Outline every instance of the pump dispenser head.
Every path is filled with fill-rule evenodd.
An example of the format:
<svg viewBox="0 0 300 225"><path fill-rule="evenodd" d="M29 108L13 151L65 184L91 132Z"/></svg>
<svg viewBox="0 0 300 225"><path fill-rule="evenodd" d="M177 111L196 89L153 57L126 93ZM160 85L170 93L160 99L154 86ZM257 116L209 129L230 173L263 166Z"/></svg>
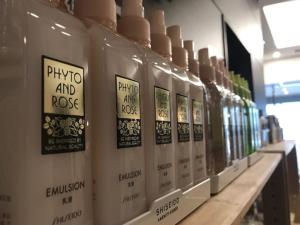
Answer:
<svg viewBox="0 0 300 225"><path fill-rule="evenodd" d="M218 60L216 56L213 56L210 58L213 66L214 66L216 73L216 81L218 85L222 86L223 84L223 75L220 70Z"/></svg>
<svg viewBox="0 0 300 225"><path fill-rule="evenodd" d="M215 82L216 78L215 72L215 68L211 65L211 62L209 58L209 53L208 48L203 48L198 51L199 68L200 78L204 83L213 82Z"/></svg>
<svg viewBox="0 0 300 225"><path fill-rule="evenodd" d="M116 31L116 5L114 0L75 0L75 7L74 12L77 17L84 19L91 19L101 24L109 29L113 31Z"/></svg>
<svg viewBox="0 0 300 225"><path fill-rule="evenodd" d="M192 40L185 40L184 43L184 48L187 50L188 54L189 70L192 73L197 76L199 76L199 64L198 60L195 59L194 46L194 41Z"/></svg>
<svg viewBox="0 0 300 225"><path fill-rule="evenodd" d="M149 17L151 33L151 46L152 50L153 50L164 57L169 59L170 60L171 60L172 52L171 40L170 39L166 34L166 30L164 12L165 11L156 9L151 12Z"/></svg>
<svg viewBox="0 0 300 225"><path fill-rule="evenodd" d="M182 37L181 28L179 25L175 25L167 28L167 34L170 38L172 43L172 59L175 64L180 67L182 67L185 69L189 68L188 67L188 54L187 50L183 48L183 42Z"/></svg>
<svg viewBox="0 0 300 225"><path fill-rule="evenodd" d="M118 20L118 24L117 29L120 34L146 47L150 47L150 25L148 21L144 17L144 8L142 4L142 0L123 0L123 6L121 12L121 18L122 19Z"/></svg>
<svg viewBox="0 0 300 225"><path fill-rule="evenodd" d="M224 60L223 59L219 59L221 60L218 60L219 69L223 72L224 72L225 68Z"/></svg>

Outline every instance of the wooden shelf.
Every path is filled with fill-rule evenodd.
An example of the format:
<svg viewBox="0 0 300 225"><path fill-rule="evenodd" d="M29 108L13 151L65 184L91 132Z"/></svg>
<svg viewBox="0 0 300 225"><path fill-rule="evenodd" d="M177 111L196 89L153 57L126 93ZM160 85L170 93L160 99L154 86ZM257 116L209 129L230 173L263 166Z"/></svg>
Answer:
<svg viewBox="0 0 300 225"><path fill-rule="evenodd" d="M287 155L294 149L296 142L292 140L286 140L288 141L283 141L278 143L266 146L260 149L259 151L265 152L278 153L285 153L285 155Z"/></svg>
<svg viewBox="0 0 300 225"><path fill-rule="evenodd" d="M247 170L220 193L212 198L179 223L179 225L239 225L242 219L248 210L260 193L281 161L282 155L269 153L270 154L264 154L264 157L258 162Z"/></svg>

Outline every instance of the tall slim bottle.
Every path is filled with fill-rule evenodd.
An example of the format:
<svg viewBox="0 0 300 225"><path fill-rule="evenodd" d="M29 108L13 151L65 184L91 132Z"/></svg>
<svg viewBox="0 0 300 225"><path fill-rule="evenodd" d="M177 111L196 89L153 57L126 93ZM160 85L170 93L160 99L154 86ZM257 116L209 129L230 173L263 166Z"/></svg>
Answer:
<svg viewBox="0 0 300 225"><path fill-rule="evenodd" d="M212 142L210 148L206 151L209 167L209 174L213 175L217 174L221 172L226 168L227 164L226 147L224 135L224 129L222 101L222 91L216 83L216 78L215 69L212 65L209 56L208 49L204 48L199 50L198 54L199 64L200 77L202 81L205 85L208 93L208 101L206 101L207 106L208 110L208 129L210 129Z"/></svg>
<svg viewBox="0 0 300 225"><path fill-rule="evenodd" d="M175 164L174 139L172 129L176 128L172 121L171 103L173 91L172 86L172 76L170 64L171 54L171 40L166 34L164 11L160 10L153 10L150 15L151 35L151 46L152 50L146 48L145 68L143 86L145 95L144 96L145 108L144 113L145 123L145 138L146 164L147 198L148 205L161 196L170 192L175 189Z"/></svg>
<svg viewBox="0 0 300 225"><path fill-rule="evenodd" d="M251 108L250 103L247 97L246 89L244 88L243 79L238 74L237 79L240 91L240 95L243 101L244 101L245 109L245 115L246 121L245 125L246 129L246 142L247 150L246 148L247 155L250 155L253 151L253 138L252 140L253 133L252 129L253 129L252 123L253 119L253 116Z"/></svg>
<svg viewBox="0 0 300 225"><path fill-rule="evenodd" d="M224 77L223 73L222 68L220 68L219 62L216 56L212 56L211 59L212 64L215 68L216 73L216 81L217 87L222 97L221 98L221 102L220 102L222 110L222 114L223 130L224 142L225 146L224 146L226 153L226 162L227 166L228 166L232 165L232 161L234 157L234 150L231 145L232 136L231 135L230 129L230 125L232 122L230 114L230 111L232 104L228 89L224 87Z"/></svg>
<svg viewBox="0 0 300 225"><path fill-rule="evenodd" d="M205 89L204 85L199 78L199 62L195 59L194 46L194 42L191 40L184 41L184 46L188 53L189 70L187 73L190 83L190 114L192 125L192 136L191 134L192 142L192 165L193 179L194 185L202 181L207 177L206 166L206 147L205 138L204 115L204 97L205 99L204 90Z"/></svg>
<svg viewBox="0 0 300 225"><path fill-rule="evenodd" d="M77 19L67 13L63 1L31 0L20 0L16 1L0 1L1 12L0 51L0 95L1 135L0 162L0 224L21 225L45 224L92 225L92 206L90 155L90 134L88 125L90 121L89 102L84 98L89 96L88 89L89 82L88 69L88 36L84 25Z"/></svg>
<svg viewBox="0 0 300 225"><path fill-rule="evenodd" d="M233 83L229 77L227 75L228 82L228 86L232 97L233 103L232 116L234 119L234 124L235 140L237 156L238 159L242 159L244 158L243 151L243 140L242 122L243 124L242 111L243 105L242 105L240 97L237 95L236 94L233 85Z"/></svg>
<svg viewBox="0 0 300 225"><path fill-rule="evenodd" d="M242 131L243 149L242 154L245 158L248 154L249 143L248 138L248 120L249 116L247 112L247 107L245 102L243 98L243 92L241 88L238 75L235 75L233 71L232 74L232 79L234 82L234 86L236 94L239 96L241 101L240 101L242 108L241 115L242 121L242 125L241 127Z"/></svg>
<svg viewBox="0 0 300 225"><path fill-rule="evenodd" d="M231 160L233 161L237 159L238 159L237 143L236 136L236 129L235 110L234 99L232 94L230 90L229 84L229 80L225 74L225 71L223 74L223 79L224 91L226 96L226 100L228 109L228 121L229 127L228 125L229 131L230 148L231 152Z"/></svg>
<svg viewBox="0 0 300 225"><path fill-rule="evenodd" d="M188 77L186 71L188 67L188 54L187 50L183 48L183 43L180 26L176 25L167 28L167 34L170 38L172 43L172 57L173 63L171 66L173 78L173 82L172 109L174 115L173 119L176 129L173 129L174 135L175 157L175 161L176 187L181 189L186 190L192 186L192 158L191 154L192 150L191 139L191 124L189 100L190 98L190 85Z"/></svg>
<svg viewBox="0 0 300 225"><path fill-rule="evenodd" d="M87 2L83 0L76 0L75 5L75 13L86 21L91 41L91 70L93 115L92 116L92 131L94 194L94 215L95 225L115 225L123 223L146 211L145 153L144 142L143 94L142 85L144 55L140 50L139 45L127 39L133 40L144 46L150 46L150 27L148 21L143 18L144 11L141 0L123 0L122 17L118 23L118 31L127 38L115 34L116 22L116 8L115 1L109 0L96 0Z"/></svg>

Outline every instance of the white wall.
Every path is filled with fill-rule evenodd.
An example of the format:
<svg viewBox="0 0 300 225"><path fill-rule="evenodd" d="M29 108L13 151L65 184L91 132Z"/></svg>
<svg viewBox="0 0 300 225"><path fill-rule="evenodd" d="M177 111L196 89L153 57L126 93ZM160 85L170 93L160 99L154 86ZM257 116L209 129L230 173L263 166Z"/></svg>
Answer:
<svg viewBox="0 0 300 225"><path fill-rule="evenodd" d="M161 0L159 4L152 0L145 0L146 15L154 6L165 10L166 22L168 26L178 24L182 26L183 34L183 39L193 39L197 50L204 47L209 47L211 55L224 56L223 45L222 23L221 16L223 14L226 21L246 48L251 54L253 78L253 81L255 93L255 98L259 108L265 110L266 99L264 86L263 65L263 39L260 16L260 11L258 3L256 0L173 0L169 2L166 0Z"/></svg>
<svg viewBox="0 0 300 225"><path fill-rule="evenodd" d="M211 55L216 55L220 57L224 56L223 50L222 27L221 14L214 4L211 0L173 0L171 3L166 0L162 0L160 4L154 3L148 0L145 4L146 14L153 8L157 7L161 8L165 10L166 22L167 26L175 25L179 25L182 27L183 35L183 39L188 40L195 40L195 49L197 50L201 48L209 47Z"/></svg>

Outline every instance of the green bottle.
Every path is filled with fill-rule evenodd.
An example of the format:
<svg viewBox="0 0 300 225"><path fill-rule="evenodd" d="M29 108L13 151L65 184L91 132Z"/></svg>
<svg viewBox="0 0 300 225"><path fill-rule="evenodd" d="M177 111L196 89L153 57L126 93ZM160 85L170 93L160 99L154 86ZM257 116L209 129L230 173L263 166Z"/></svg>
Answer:
<svg viewBox="0 0 300 225"><path fill-rule="evenodd" d="M245 89L243 85L243 81L240 75L237 75L235 76L239 95L241 98L244 104L244 121L243 125L244 137L244 146L245 146L244 150L244 154L248 156L251 151L251 118L249 106L250 106L249 102L247 99L247 94Z"/></svg>
<svg viewBox="0 0 300 225"><path fill-rule="evenodd" d="M233 86L233 96L235 115L235 122L236 130L235 128L236 134L236 142L238 159L242 159L247 156L245 153L244 149L246 149L245 145L244 134L244 122L245 124L244 112L245 108L244 103L240 96L239 97L238 85L235 77L234 72L230 71L230 79Z"/></svg>

